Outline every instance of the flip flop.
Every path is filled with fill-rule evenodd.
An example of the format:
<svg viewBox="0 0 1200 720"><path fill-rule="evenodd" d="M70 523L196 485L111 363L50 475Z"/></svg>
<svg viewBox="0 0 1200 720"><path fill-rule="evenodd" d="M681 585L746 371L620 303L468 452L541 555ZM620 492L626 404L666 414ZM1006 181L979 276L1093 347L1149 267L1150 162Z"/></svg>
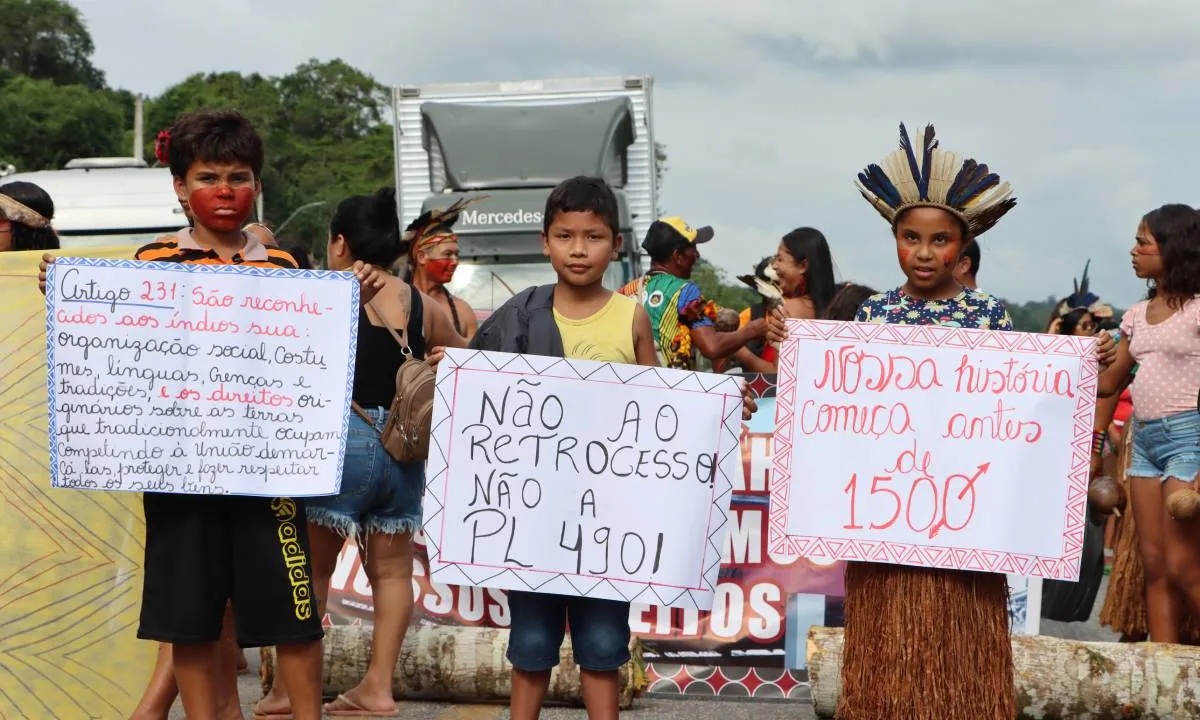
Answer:
<svg viewBox="0 0 1200 720"><path fill-rule="evenodd" d="M399 717L399 707L389 711L372 711L343 695L339 694L334 701L324 705L324 712L331 717L356 717L379 718L394 718Z"/></svg>

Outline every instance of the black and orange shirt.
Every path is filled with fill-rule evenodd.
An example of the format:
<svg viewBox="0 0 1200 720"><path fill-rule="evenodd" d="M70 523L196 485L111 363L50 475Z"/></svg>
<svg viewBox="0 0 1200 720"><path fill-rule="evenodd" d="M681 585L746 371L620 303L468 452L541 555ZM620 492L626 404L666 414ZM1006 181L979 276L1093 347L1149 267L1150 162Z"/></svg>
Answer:
<svg viewBox="0 0 1200 720"><path fill-rule="evenodd" d="M267 268L290 269L297 269L298 265L294 258L286 251L262 244L253 233L243 233L246 243L242 250L228 259L221 258L216 251L202 246L196 242L189 228L184 228L168 239L161 239L137 249L134 260L210 265L242 265Z"/></svg>

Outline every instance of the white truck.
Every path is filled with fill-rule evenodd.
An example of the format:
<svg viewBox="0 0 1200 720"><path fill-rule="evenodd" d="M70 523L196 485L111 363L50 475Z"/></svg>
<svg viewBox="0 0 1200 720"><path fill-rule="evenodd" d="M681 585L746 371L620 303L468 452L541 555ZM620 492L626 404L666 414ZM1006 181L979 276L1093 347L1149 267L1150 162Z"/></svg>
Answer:
<svg viewBox="0 0 1200 720"><path fill-rule="evenodd" d="M549 191L562 180L577 175L603 176L616 190L625 247L610 268L605 283L614 289L645 270L640 244L650 223L657 219L657 167L652 117L652 77L624 77L400 86L393 89L396 178L401 228L428 209L448 206L463 196L488 196L464 210L454 229L459 238L461 263L448 289L468 302L481 317L487 315L512 295L529 286L554 282L554 275L541 250L542 213Z"/></svg>
<svg viewBox="0 0 1200 720"><path fill-rule="evenodd" d="M49 194L56 208L52 224L60 239L60 246L65 248L145 244L162 235L174 232L188 223L175 194L169 168L148 168L145 162L134 158L81 158L67 163L64 169L10 174L0 179L0 184L16 181L26 181L38 185Z"/></svg>

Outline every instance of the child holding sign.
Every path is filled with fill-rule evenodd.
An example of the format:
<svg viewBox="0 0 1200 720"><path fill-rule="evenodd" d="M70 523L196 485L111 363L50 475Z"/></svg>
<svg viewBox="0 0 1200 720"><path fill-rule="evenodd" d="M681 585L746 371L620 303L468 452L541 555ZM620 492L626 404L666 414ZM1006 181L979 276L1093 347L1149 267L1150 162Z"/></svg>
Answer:
<svg viewBox="0 0 1200 720"><path fill-rule="evenodd" d="M543 247L558 277L558 284L528 289L508 301L485 322L471 343L472 348L657 366L657 353L647 313L637 301L603 287L604 272L623 244L617 227L618 209L614 193L602 179L579 177L562 182L548 197L543 220ZM593 719L618 717L619 668L630 659L629 603L612 600L510 591L511 631L507 656L513 667L511 713L513 720L535 720L539 715L553 668L557 666L566 625L569 621L576 660L580 666L583 699ZM524 332L513 332L517 323L524 323Z"/></svg>
<svg viewBox="0 0 1200 720"><path fill-rule="evenodd" d="M913 719L1011 720L1016 714L1005 575L851 561L846 571L843 689L836 714L843 720ZM902 124L901 149L859 175L861 193L891 225L901 268L908 280L901 287L867 298L856 315L859 322L946 326L993 330L1013 329L1004 303L984 293L963 288L954 275L966 249L1015 205L1008 186L983 165L938 148L932 125L917 136L915 148ZM779 318L773 315L769 338L782 336ZM1104 358L1113 351L1110 337L1100 350Z"/></svg>
<svg viewBox="0 0 1200 720"><path fill-rule="evenodd" d="M513 297L484 322L470 344L474 349L654 366L659 362L648 314L636 300L603 287L605 269L622 246L615 195L603 179L578 177L563 181L548 197L543 220L543 250L559 278L556 284L527 289ZM575 658L581 669L582 696L592 720L617 718L620 685L618 671L630 658L630 603L597 598L510 591L511 629L507 658L513 664L511 716L514 720L537 720L553 669L557 666L567 624L570 628ZM745 413L753 412L754 402L746 395ZM440 349L429 356L433 364L442 356Z"/></svg>
<svg viewBox="0 0 1200 720"><path fill-rule="evenodd" d="M146 526L143 599L138 637L171 644L175 676L187 716L197 718L218 718L220 653L216 650L226 604L232 602L239 644L245 647L276 645L280 672L293 694L293 717L314 720L320 716L321 625L314 608L304 503L290 499L221 495L180 495L146 492L143 497ZM258 236L241 230L260 190L259 176L264 162L262 140L248 119L231 111L202 111L182 115L171 130L168 156L176 191L192 212L194 227L138 249L136 260L211 265L246 265L272 269L296 269L296 262L287 252L263 245ZM365 303L379 287L377 273L357 266ZM46 264L55 259L47 255L39 279L44 292ZM294 585L290 574L301 569L305 580ZM280 548L286 532L294 542Z"/></svg>

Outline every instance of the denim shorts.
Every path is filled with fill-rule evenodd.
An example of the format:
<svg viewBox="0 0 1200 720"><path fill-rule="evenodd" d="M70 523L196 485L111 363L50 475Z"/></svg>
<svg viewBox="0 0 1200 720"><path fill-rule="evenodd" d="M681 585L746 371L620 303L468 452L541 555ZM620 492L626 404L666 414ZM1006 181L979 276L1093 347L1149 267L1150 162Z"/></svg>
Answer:
<svg viewBox="0 0 1200 720"><path fill-rule="evenodd" d="M305 498L309 523L332 529L345 536L358 537L365 533L399 534L416 532L421 524L425 471L423 461L399 463L381 446L379 432L386 422L388 413L384 408L366 408L365 412L375 420L374 428L355 412L350 413L346 450L339 495Z"/></svg>
<svg viewBox="0 0 1200 720"><path fill-rule="evenodd" d="M1133 418L1134 432L1132 459L1126 472L1129 477L1161 479L1174 478L1191 482L1200 470L1200 413L1189 411L1154 420L1144 421Z"/></svg>
<svg viewBox="0 0 1200 720"><path fill-rule="evenodd" d="M629 623L630 603L612 600L517 591L510 591L508 595L511 612L511 625L507 657L514 668L528 672L538 672L552 669L560 665L560 650L569 622L575 661L584 671L602 672L616 670L630 660L630 627Z"/></svg>

